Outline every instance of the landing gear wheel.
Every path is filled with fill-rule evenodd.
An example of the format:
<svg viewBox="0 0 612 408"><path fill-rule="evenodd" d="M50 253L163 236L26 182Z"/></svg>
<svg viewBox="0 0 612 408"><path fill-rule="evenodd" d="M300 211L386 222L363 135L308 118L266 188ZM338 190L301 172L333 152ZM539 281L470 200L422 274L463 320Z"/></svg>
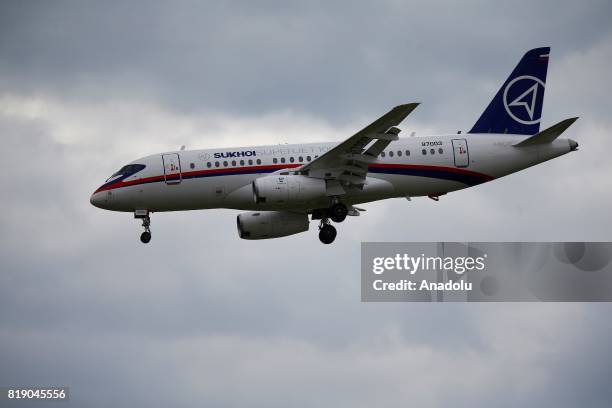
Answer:
<svg viewBox="0 0 612 408"><path fill-rule="evenodd" d="M337 233L336 228L329 224L325 224L320 227L319 236L320 241L325 244L331 244L335 240Z"/></svg>
<svg viewBox="0 0 612 408"><path fill-rule="evenodd" d="M341 203L337 203L333 205L332 206L329 211L330 213L330 217L334 222L339 223L345 220L346 217L348 213L348 209L347 209L346 205L345 205Z"/></svg>
<svg viewBox="0 0 612 408"><path fill-rule="evenodd" d="M141 242L145 244L150 242L151 238L150 226L151 222L149 212L145 210L136 210L134 213L135 218L142 219L142 226L144 230L140 237Z"/></svg>
<svg viewBox="0 0 612 408"><path fill-rule="evenodd" d="M141 234L140 238L141 242L147 244L145 243L149 243L151 239L151 233L147 231L145 231Z"/></svg>

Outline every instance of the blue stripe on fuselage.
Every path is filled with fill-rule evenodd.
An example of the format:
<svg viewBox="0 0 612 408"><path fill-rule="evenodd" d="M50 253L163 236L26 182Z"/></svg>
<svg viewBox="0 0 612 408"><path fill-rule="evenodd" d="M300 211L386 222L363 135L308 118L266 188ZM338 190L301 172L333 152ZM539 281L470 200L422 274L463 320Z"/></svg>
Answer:
<svg viewBox="0 0 612 408"><path fill-rule="evenodd" d="M425 168L403 167L397 167L384 167L380 168L374 167L370 167L368 171L371 173L386 174L393 174L411 176L423 177L441 179L460 182L470 186L477 185L493 179L487 175L469 172L463 172L451 171L441 168L437 169Z"/></svg>

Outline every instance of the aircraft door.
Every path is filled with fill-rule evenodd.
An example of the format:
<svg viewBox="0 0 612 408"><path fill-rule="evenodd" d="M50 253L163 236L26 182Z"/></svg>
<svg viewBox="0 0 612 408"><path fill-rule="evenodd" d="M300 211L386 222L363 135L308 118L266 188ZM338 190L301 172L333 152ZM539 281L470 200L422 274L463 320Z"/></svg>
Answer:
<svg viewBox="0 0 612 408"><path fill-rule="evenodd" d="M466 139L454 139L452 140L454 159L454 163L456 167L469 167L469 155L467 143Z"/></svg>
<svg viewBox="0 0 612 408"><path fill-rule="evenodd" d="M162 159L164 168L164 172L165 182L168 184L177 184L181 182L182 174L181 176L180 156L176 153L171 153L169 154L163 154Z"/></svg>

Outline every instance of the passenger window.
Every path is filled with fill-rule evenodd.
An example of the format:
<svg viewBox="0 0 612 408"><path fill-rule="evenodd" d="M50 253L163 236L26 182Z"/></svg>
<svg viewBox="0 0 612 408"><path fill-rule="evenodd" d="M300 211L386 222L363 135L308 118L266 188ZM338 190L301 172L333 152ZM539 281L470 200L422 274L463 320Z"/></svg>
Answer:
<svg viewBox="0 0 612 408"><path fill-rule="evenodd" d="M244 160L240 160L240 165L243 166L244 166L245 163Z"/></svg>
<svg viewBox="0 0 612 408"><path fill-rule="evenodd" d="M389 157L393 157L394 156L394 152L392 151L389 152Z"/></svg>
<svg viewBox="0 0 612 408"><path fill-rule="evenodd" d="M443 154L443 149L441 148L439 148L438 152L440 153L438 154Z"/></svg>
<svg viewBox="0 0 612 408"><path fill-rule="evenodd" d="M207 162L207 167L210 168L211 166L211 162Z"/></svg>
<svg viewBox="0 0 612 408"><path fill-rule="evenodd" d="M309 163L311 160L311 156L307 156L306 159Z"/></svg>
<svg viewBox="0 0 612 408"><path fill-rule="evenodd" d="M228 162L226 161L224 161L223 164L224 167L227 167L228 166Z"/></svg>
<svg viewBox="0 0 612 408"><path fill-rule="evenodd" d="M402 155L402 151L397 151L398 158L399 157L403 156Z"/></svg>
<svg viewBox="0 0 612 408"><path fill-rule="evenodd" d="M193 169L195 168L195 164L193 163L194 162L190 163L190 168Z"/></svg>
<svg viewBox="0 0 612 408"><path fill-rule="evenodd" d="M259 166L261 164L261 160L260 159L256 159L258 160L256 161Z"/></svg>
<svg viewBox="0 0 612 408"><path fill-rule="evenodd" d="M281 157L281 163L285 163L285 161L286 161L284 157Z"/></svg>
<svg viewBox="0 0 612 408"><path fill-rule="evenodd" d="M424 155L428 154L427 153L426 149L422 149L422 154Z"/></svg>
<svg viewBox="0 0 612 408"><path fill-rule="evenodd" d="M303 162L303 158L301 155L299 158L299 162Z"/></svg>
<svg viewBox="0 0 612 408"><path fill-rule="evenodd" d="M275 156L275 158L273 158L273 162L275 165L278 161L278 160Z"/></svg>
<svg viewBox="0 0 612 408"><path fill-rule="evenodd" d="M249 165L252 165L253 164L253 160L251 159L249 159L248 162Z"/></svg>
<svg viewBox="0 0 612 408"><path fill-rule="evenodd" d="M232 161L232 166L236 166L236 161Z"/></svg>
<svg viewBox="0 0 612 408"><path fill-rule="evenodd" d="M215 161L215 167L219 167L220 165L221 164L217 161L216 163Z"/></svg>
<svg viewBox="0 0 612 408"><path fill-rule="evenodd" d="M290 159L289 159L292 164L295 160L294 157L290 157Z"/></svg>
<svg viewBox="0 0 612 408"><path fill-rule="evenodd" d="M406 156L410 156L410 150L406 150L405 152Z"/></svg>
<svg viewBox="0 0 612 408"><path fill-rule="evenodd" d="M435 149L432 148L431 150L430 148L430 152L432 155L435 154Z"/></svg>
<svg viewBox="0 0 612 408"><path fill-rule="evenodd" d="M382 155L380 156L384 158L386 155L387 154L383 151L383 153L382 151L380 155Z"/></svg>

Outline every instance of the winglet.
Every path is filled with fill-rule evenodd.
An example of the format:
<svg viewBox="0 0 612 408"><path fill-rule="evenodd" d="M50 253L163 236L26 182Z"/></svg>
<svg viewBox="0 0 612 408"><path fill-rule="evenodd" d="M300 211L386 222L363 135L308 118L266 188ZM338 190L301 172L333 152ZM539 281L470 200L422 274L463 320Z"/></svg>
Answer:
<svg viewBox="0 0 612 408"><path fill-rule="evenodd" d="M513 145L516 147L520 147L549 143L556 139L558 137L578 119L578 117L566 119L520 142Z"/></svg>

